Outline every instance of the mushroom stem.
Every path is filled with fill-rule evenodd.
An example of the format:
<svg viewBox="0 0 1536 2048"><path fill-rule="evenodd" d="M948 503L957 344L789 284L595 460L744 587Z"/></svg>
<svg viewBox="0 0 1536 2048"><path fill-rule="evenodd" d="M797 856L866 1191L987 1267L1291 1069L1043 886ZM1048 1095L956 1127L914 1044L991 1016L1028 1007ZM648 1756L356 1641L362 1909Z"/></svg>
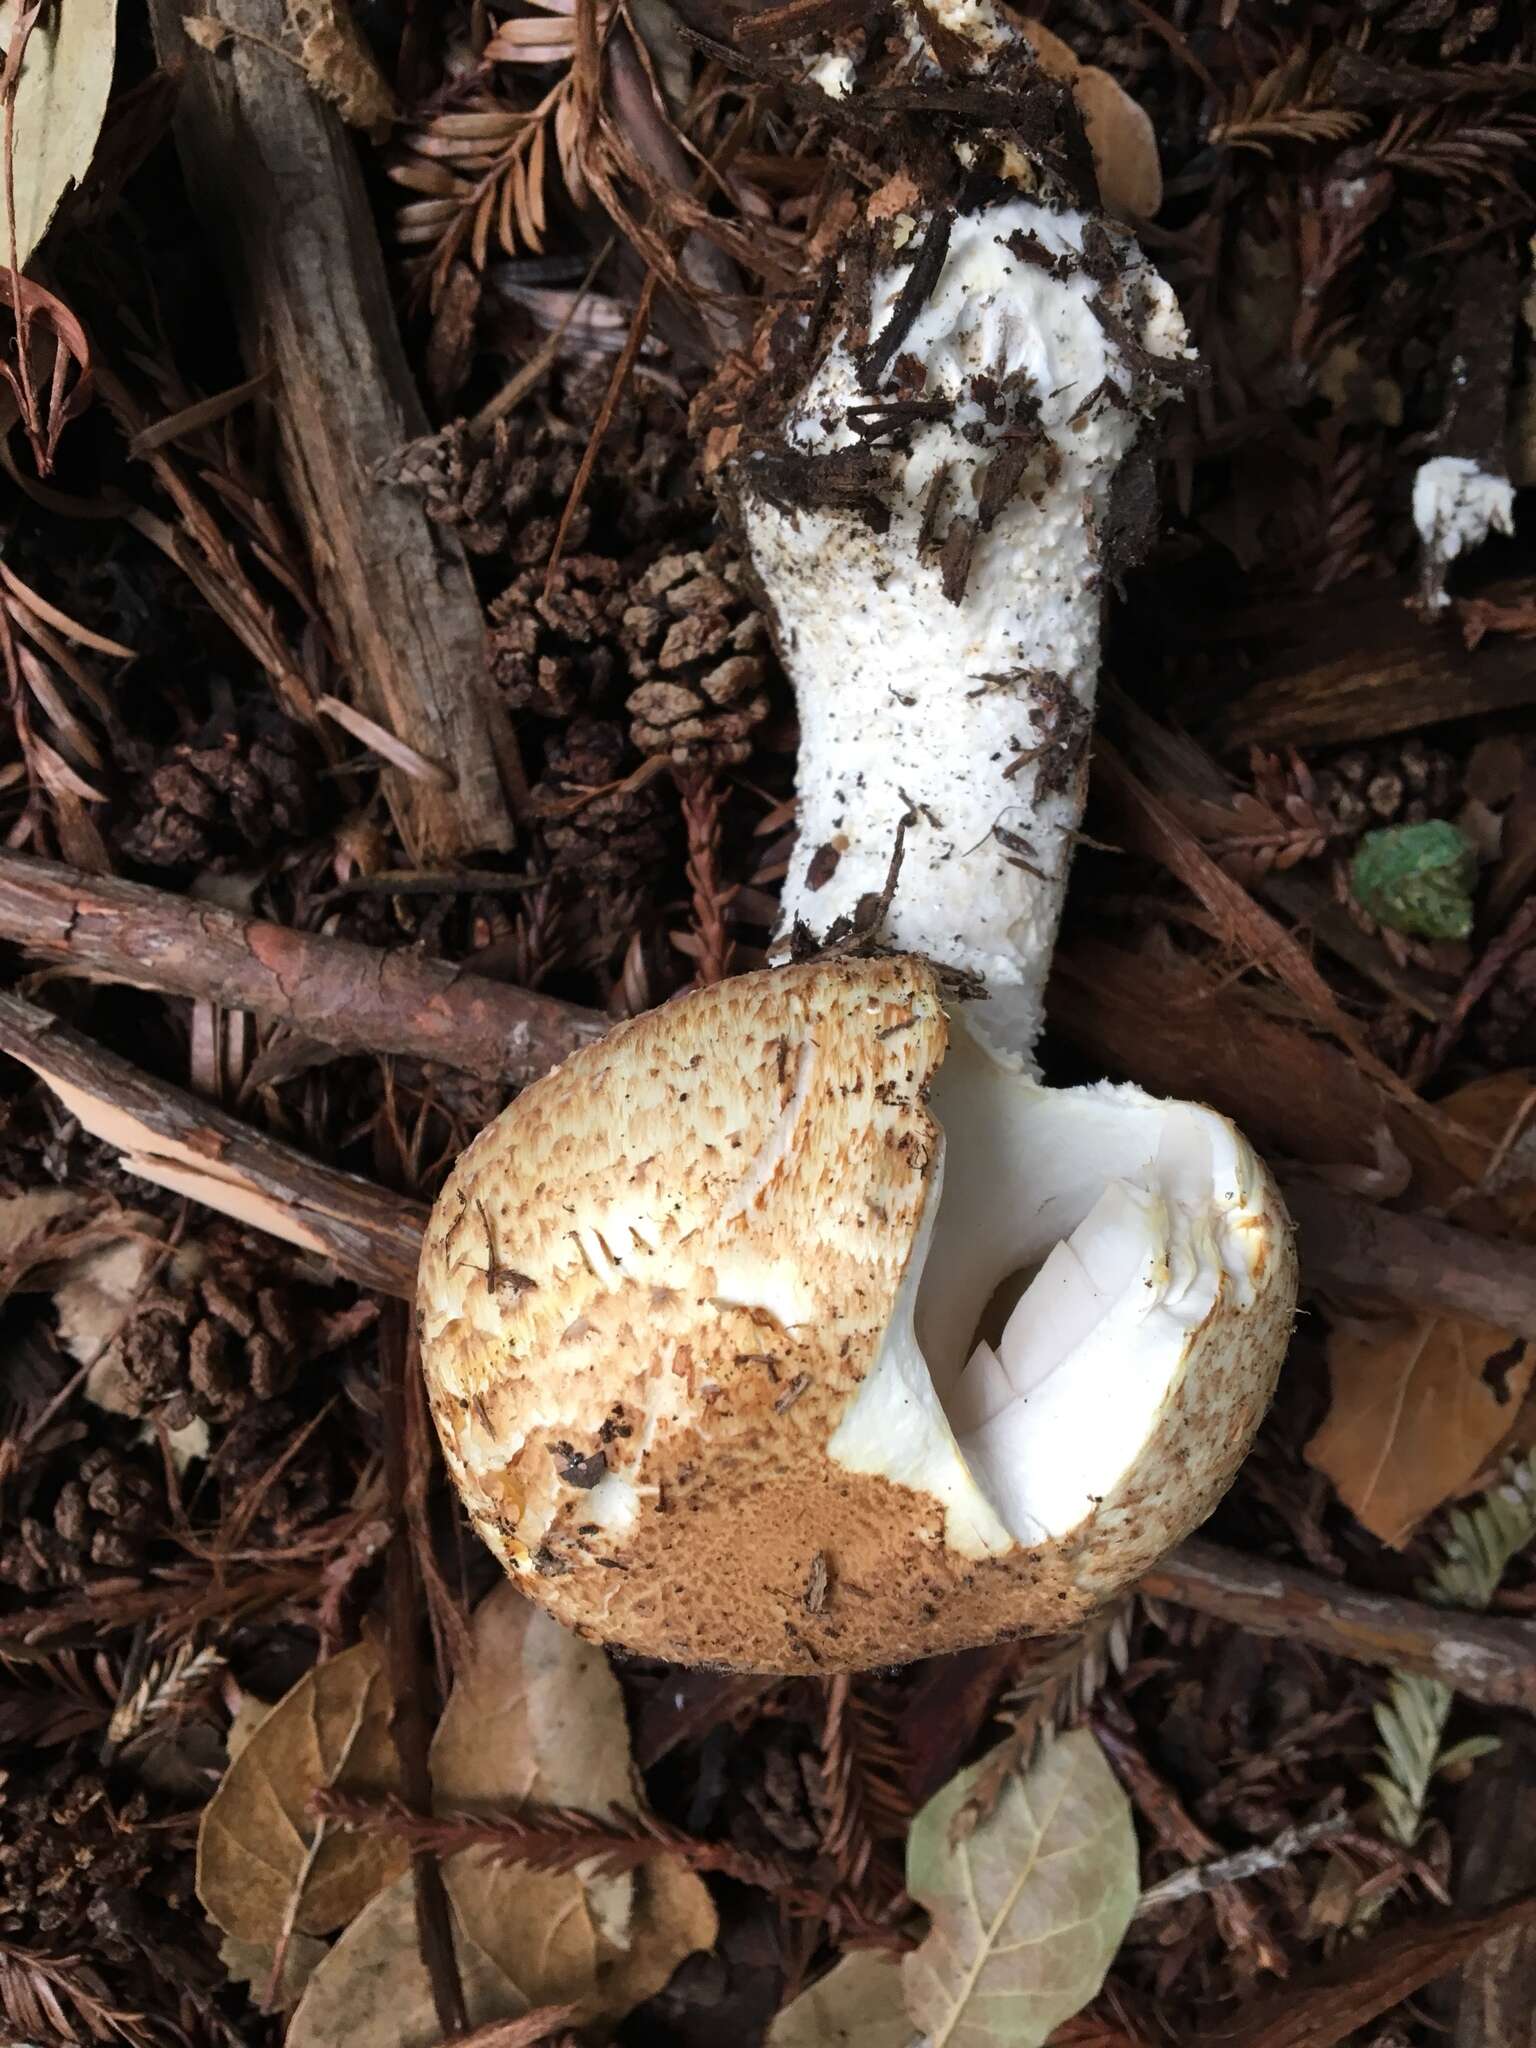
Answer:
<svg viewBox="0 0 1536 2048"><path fill-rule="evenodd" d="M799 837L784 891L784 928L825 936L880 894L902 821L907 826L901 879L881 932L892 944L984 977L991 999L978 1026L998 1048L1027 1057L1040 1028L1043 990L1084 800L1084 759L1099 666L1103 580L1146 498L1141 429L1155 405L1192 367L1175 297L1122 227L1049 191L1045 171L1006 141L999 160L1012 180L985 179L976 204L927 203L856 232L844 247L832 317L800 338L814 362L733 463L731 481L745 539L800 706ZM1001 34L990 10L950 6L957 31Z"/></svg>

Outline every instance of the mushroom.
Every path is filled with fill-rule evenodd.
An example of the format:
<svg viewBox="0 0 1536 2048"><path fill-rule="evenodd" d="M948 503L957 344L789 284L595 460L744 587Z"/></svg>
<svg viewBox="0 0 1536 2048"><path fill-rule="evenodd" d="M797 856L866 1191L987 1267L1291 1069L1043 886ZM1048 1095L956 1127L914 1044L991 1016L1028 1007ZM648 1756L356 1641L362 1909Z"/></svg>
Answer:
<svg viewBox="0 0 1536 2048"><path fill-rule="evenodd" d="M1204 1518L1234 1475L1272 1394L1295 1303L1291 1230L1272 1180L1239 1133L1216 1112L1109 1085L1051 1090L1032 1064L1046 975L1079 819L1099 648L1102 567L1133 502L1145 416L1190 360L1176 302L1127 234L1070 194L1009 135L982 130L930 193L850 238L819 317L775 324L722 476L800 703L800 837L785 893L784 964L682 998L578 1052L522 1096L465 1151L433 1210L417 1295L430 1400L452 1474L485 1541L536 1598L585 1634L674 1661L778 1672L861 1668L1072 1624L1134 1579ZM1006 70L1019 37L983 0L938 0L904 18L919 74L936 23L952 66Z"/></svg>

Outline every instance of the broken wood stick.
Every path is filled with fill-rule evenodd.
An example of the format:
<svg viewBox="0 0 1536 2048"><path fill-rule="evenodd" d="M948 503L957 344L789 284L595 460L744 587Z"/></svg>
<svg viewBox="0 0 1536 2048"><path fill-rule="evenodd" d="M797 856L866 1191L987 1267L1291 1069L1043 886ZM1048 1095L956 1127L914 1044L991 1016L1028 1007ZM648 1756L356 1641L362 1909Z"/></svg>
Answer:
<svg viewBox="0 0 1536 2048"><path fill-rule="evenodd" d="M1334 1189L1306 1174L1282 1175L1282 1190L1298 1231L1298 1249L1304 1278L1315 1286L1353 1288L1442 1313L1472 1317L1536 1342L1536 1258L1527 1245L1487 1237L1428 1216L1398 1213Z"/></svg>
<svg viewBox="0 0 1536 2048"><path fill-rule="evenodd" d="M427 773L386 766L383 779L389 805L413 860L425 863L511 846L515 829L502 782L516 789L520 778L513 730L485 675L483 612L460 543L427 517L418 495L383 478L381 466L430 427L399 338L384 264L356 152L339 116L312 88L285 43L289 20L282 0L207 0L202 13L232 31L220 52L192 44L182 24L182 0L151 0L151 22L161 62L182 74L174 124L189 194L229 279L243 352L253 373L269 364L285 482L307 541L325 617L361 711L427 764Z"/></svg>
<svg viewBox="0 0 1536 2048"><path fill-rule="evenodd" d="M557 1065L573 1048L603 1035L611 1021L596 1012L460 971L448 963L303 932L150 887L0 851L0 936L40 960L65 963L88 978L198 998L287 1024L342 1051L401 1054L444 1063L487 1080L523 1085Z"/></svg>
<svg viewBox="0 0 1536 2048"><path fill-rule="evenodd" d="M1438 1679L1468 1698L1536 1713L1536 1624L1497 1619L1437 1607L1402 1596L1362 1591L1313 1572L1252 1557L1197 1539L1184 1543L1140 1582L1140 1591L1261 1635L1287 1637L1353 1661L1409 1671Z"/></svg>
<svg viewBox="0 0 1536 2048"><path fill-rule="evenodd" d="M124 1169L329 1260L348 1278L410 1300L426 1208L358 1176L326 1167L104 1050L39 1007L9 993L0 993L0 1048L41 1077L88 1132L120 1150Z"/></svg>

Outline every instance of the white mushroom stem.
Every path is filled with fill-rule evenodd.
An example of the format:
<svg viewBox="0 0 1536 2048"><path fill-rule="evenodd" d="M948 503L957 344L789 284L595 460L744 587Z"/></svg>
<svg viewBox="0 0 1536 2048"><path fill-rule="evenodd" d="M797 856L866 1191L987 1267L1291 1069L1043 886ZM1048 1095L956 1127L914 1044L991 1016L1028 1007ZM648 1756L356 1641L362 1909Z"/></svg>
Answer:
<svg viewBox="0 0 1536 2048"><path fill-rule="evenodd" d="M1042 994L1083 804L1083 759L1100 658L1101 544L1116 478L1159 391L1147 366L1187 360L1185 329L1172 294L1124 232L1093 216L1020 198L954 218L934 286L890 354L907 379L870 378L871 360L938 229L930 216L913 221L897 259L873 278L866 350L836 339L783 420L782 447L747 458L737 478L747 544L773 613L800 709L799 835L784 894L784 921L822 934L883 888L901 820L909 819L900 884L883 929L890 943L984 975L990 995L983 1027L1009 1049L1026 1054L1039 1032ZM878 506L787 503L778 481L783 461L860 451L881 428L883 403L900 426L878 440Z"/></svg>
<svg viewBox="0 0 1536 2048"><path fill-rule="evenodd" d="M921 205L851 242L842 259L840 323L806 338L819 360L733 478L747 546L770 607L800 710L799 833L783 896L784 930L842 931L883 895L901 829L907 832L899 888L883 916L883 939L985 979L991 1000L976 1024L998 1048L1027 1059L1040 1030L1043 992L1084 800L1084 758L1100 655L1104 539L1114 524L1116 486L1149 412L1192 356L1177 302L1128 234L1099 214L1062 203L1048 172L1003 131L984 130L954 145L960 163L987 172L968 211ZM909 66L921 77L957 66L984 80L1028 66L1030 45L993 0L899 1ZM807 78L840 97L852 88L857 67L843 53L807 57Z"/></svg>

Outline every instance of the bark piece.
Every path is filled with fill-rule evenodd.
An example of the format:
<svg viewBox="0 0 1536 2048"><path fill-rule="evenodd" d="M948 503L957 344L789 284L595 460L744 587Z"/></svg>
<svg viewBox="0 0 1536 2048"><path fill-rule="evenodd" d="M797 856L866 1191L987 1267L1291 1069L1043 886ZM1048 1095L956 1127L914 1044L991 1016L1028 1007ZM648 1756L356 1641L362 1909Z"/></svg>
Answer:
<svg viewBox="0 0 1536 2048"><path fill-rule="evenodd" d="M152 0L151 18L161 62L186 66L174 124L190 195L229 277L244 354L252 371L270 363L286 484L307 540L328 622L362 710L455 780L451 789L386 768L383 787L412 859L425 862L512 844L514 828L502 787L502 772L516 780L515 742L484 674L484 619L462 548L429 519L416 493L381 478L380 465L429 427L398 336L383 262L354 148L339 115L310 89L301 70L267 45L283 45L288 24L282 0L209 0L203 11L235 31L220 55L194 46L183 30L179 0Z"/></svg>
<svg viewBox="0 0 1536 2048"><path fill-rule="evenodd" d="M1201 626L1198 638L1220 660L1234 646L1259 653L1243 689L1218 704L1190 704L1186 715L1217 748L1346 745L1417 730L1428 724L1529 705L1536 697L1536 671L1526 639L1493 632L1470 652L1452 615L1427 623L1408 606L1411 586L1398 580L1346 586L1317 599L1254 608ZM1530 579L1495 582L1479 594L1497 604L1516 605L1531 598Z"/></svg>
<svg viewBox="0 0 1536 2048"><path fill-rule="evenodd" d="M90 876L58 864L0 852L0 937L24 948L33 958L66 963L92 979L210 1000L286 1024L341 1051L403 1054L446 1063L487 1080L524 1084L549 1070L578 1045L604 1035L609 1021L597 1012L462 972L447 963L310 934L117 878Z"/></svg>

